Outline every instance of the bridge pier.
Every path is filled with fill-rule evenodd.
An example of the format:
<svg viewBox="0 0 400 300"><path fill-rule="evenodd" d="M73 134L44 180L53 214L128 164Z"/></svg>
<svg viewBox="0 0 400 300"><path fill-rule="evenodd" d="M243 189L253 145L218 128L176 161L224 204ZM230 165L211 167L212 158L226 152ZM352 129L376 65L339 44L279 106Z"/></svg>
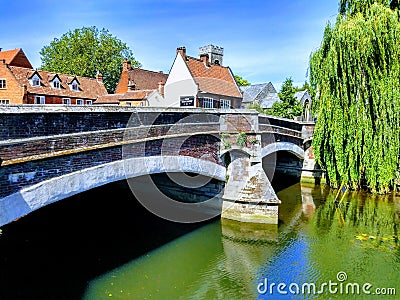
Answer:
<svg viewBox="0 0 400 300"><path fill-rule="evenodd" d="M320 184L325 182L324 174L323 173L319 168L315 161L314 153L312 147L310 147L305 151L304 156L303 169L301 173L301 182L305 183Z"/></svg>
<svg viewBox="0 0 400 300"><path fill-rule="evenodd" d="M278 198L260 163L252 165L250 158L242 158L234 160L229 166L227 173L229 177L225 187L223 198L223 204L221 217L227 219L243 222L274 224L278 224L278 207L281 202Z"/></svg>

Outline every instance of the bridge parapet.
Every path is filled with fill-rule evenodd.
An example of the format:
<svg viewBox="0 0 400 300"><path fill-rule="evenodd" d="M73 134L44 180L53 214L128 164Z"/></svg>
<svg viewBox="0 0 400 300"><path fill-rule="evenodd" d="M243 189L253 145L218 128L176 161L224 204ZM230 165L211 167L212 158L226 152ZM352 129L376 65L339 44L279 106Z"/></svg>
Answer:
<svg viewBox="0 0 400 300"><path fill-rule="evenodd" d="M91 107L52 105L0 105L0 200L21 191L40 184L45 181L64 177L77 172L98 174L91 169L103 166L110 171L126 159L143 162L148 158L158 162L160 157L189 157L202 160L220 168L224 163L219 155L231 151L243 151L250 159L249 168L262 161L262 148L279 139L301 145L306 137L310 135L312 123L306 130L303 123L260 115L254 110L184 109L144 108L95 106ZM256 173L245 180L264 180L265 174ZM263 205L269 201L262 201Z"/></svg>
<svg viewBox="0 0 400 300"><path fill-rule="evenodd" d="M88 107L53 105L8 105L0 107L0 157L1 161L0 174L0 197L8 195L21 189L48 179L95 166L133 157L147 157L164 155L190 156L222 165L222 162L218 155L220 143L219 134L222 127L244 131L252 131L257 124L257 113L250 111L224 111L213 109L188 109L140 108L96 106Z"/></svg>

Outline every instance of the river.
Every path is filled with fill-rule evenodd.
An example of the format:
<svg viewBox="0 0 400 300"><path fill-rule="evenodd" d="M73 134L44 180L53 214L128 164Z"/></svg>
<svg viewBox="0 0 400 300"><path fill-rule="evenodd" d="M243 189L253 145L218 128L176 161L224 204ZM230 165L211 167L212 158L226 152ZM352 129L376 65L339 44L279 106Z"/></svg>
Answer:
<svg viewBox="0 0 400 300"><path fill-rule="evenodd" d="M400 197L394 194L383 196L372 196L363 192L342 194L322 186L303 186L298 183L281 190L278 195L281 200L279 225L244 224L226 220L215 219L202 224L176 224L158 219L139 207L135 201L121 200L109 187L74 197L68 205L59 203L50 206L3 228L3 234L0 238L1 263L0 275L0 299L317 299L374 299L378 293L385 294L381 299L399 299L400 287L399 215L400 209ZM342 200L340 206L334 199Z"/></svg>

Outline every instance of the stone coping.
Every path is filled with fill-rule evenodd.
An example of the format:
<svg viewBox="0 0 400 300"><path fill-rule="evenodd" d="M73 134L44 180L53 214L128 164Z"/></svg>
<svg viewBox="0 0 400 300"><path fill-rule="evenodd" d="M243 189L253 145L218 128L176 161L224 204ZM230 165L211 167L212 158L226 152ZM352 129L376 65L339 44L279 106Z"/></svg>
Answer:
<svg viewBox="0 0 400 300"><path fill-rule="evenodd" d="M118 106L96 105L85 105L87 106L75 105L49 104L42 105L36 104L11 104L9 105L0 105L0 114L39 113L85 113L83 112L92 113L105 113L109 112L116 113L160 113L165 112L169 113L173 112L180 113L184 112L195 113L224 114L235 114L258 115L258 112L254 110L240 109L217 109L195 108L165 107L138 107Z"/></svg>

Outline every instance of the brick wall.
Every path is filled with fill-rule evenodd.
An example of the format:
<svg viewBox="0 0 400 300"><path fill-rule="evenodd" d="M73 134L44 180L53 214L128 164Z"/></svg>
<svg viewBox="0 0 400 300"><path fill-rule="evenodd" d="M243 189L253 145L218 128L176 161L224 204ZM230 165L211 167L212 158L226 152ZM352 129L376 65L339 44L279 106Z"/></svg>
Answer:
<svg viewBox="0 0 400 300"><path fill-rule="evenodd" d="M22 104L24 99L24 88L20 86L7 66L4 62L0 60L0 78L2 79L6 79L7 87L6 89L0 89L0 99L5 99L10 100L10 104Z"/></svg>
<svg viewBox="0 0 400 300"><path fill-rule="evenodd" d="M132 111L98 113L85 111L84 113L75 112L33 113L0 114L0 157L3 162L0 168L0 197L4 197L21 189L48 179L102 164L108 163L125 158L149 156L170 155L189 156L206 160L223 165L218 155L219 145L219 138L217 134L207 134L191 135L195 132L206 132L214 129L218 134L219 125L216 121L220 117L211 114L199 119L194 115L187 113L171 113L145 112L132 115ZM138 126L126 131L127 123L131 117L132 126ZM168 134L169 138L163 140L162 136ZM125 144L127 138L133 142ZM205 120L211 123L197 123ZM154 136L161 138L153 140Z"/></svg>
<svg viewBox="0 0 400 300"><path fill-rule="evenodd" d="M70 104L72 105L76 105L77 99L82 99L85 101L84 104L86 104L86 99L87 100L91 100L93 102L97 99L78 98L73 98L66 96L62 97L58 96L51 96L45 95L45 104L63 104L62 98L69 98L71 102ZM35 96L40 94L28 94L26 98L27 98L27 104L35 104Z"/></svg>

